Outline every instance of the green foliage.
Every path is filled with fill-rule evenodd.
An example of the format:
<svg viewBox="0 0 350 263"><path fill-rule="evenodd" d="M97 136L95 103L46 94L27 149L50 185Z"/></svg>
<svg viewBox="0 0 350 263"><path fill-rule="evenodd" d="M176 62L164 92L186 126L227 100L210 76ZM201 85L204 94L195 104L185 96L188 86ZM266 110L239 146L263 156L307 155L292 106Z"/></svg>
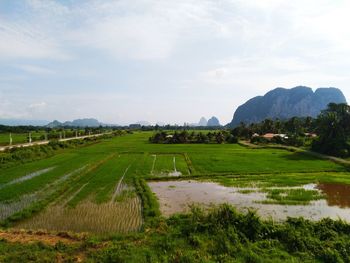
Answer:
<svg viewBox="0 0 350 263"><path fill-rule="evenodd" d="M346 104L337 104L331 103L326 110L321 113L317 119L317 130L319 134L319 138L313 142L312 147L313 150L322 153L324 153L336 156L345 157L349 156L350 148L348 141L350 134L350 107Z"/></svg>
<svg viewBox="0 0 350 263"><path fill-rule="evenodd" d="M227 205L223 205L207 213L194 206L190 214L174 216L162 222L162 231L157 230L146 233L144 237L139 237L139 242L126 239L122 242L115 243L100 250L91 252L88 257L91 261L106 262L114 261L125 262L299 262L303 261L310 262L318 261L323 262L347 262L350 258L350 248L349 225L341 221L336 221L325 219L318 222L313 222L302 219L288 219L285 223L278 224L268 221L263 221L251 211L246 214L237 213L235 209Z"/></svg>
<svg viewBox="0 0 350 263"><path fill-rule="evenodd" d="M224 130L222 131L216 131L212 132L210 131L206 133L202 132L195 133L194 131L190 132L184 130L180 132L175 131L173 134L168 133L165 131L156 132L154 135L149 138L149 141L153 143L179 144L190 143L195 143L199 144L204 143L215 143L219 144L226 143L237 143L239 139L229 132Z"/></svg>

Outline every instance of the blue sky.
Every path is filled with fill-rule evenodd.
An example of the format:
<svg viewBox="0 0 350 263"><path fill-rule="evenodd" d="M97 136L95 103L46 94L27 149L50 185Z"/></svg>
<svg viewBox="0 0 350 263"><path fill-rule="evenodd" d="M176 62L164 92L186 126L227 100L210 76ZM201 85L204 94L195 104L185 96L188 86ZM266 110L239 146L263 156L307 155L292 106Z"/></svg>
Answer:
<svg viewBox="0 0 350 263"><path fill-rule="evenodd" d="M304 85L312 87L339 87L350 100L350 77L348 73L350 66L350 1L332 0L185 0L174 1L144 0L91 1L67 0L0 0L0 118L63 120L87 117L94 117L104 122L124 124L143 120L170 123L197 122L201 116L210 117L215 114L223 124L230 121L235 108L253 96L262 95L272 88Z"/></svg>

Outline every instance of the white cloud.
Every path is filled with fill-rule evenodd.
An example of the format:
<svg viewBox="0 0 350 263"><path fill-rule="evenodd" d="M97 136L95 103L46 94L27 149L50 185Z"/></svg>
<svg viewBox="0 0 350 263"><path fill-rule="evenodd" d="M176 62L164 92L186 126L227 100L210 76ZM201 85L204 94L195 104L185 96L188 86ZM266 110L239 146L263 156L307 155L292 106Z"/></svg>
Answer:
<svg viewBox="0 0 350 263"><path fill-rule="evenodd" d="M45 102L41 102L37 103L33 103L28 106L29 109L32 110L40 110L44 109L47 105L47 103Z"/></svg>
<svg viewBox="0 0 350 263"><path fill-rule="evenodd" d="M178 2L168 1L155 1L151 0L134 2L126 1L110 2L102 4L99 2L85 6L84 16L90 15L84 24L77 30L72 30L70 33L71 40L78 45L105 50L117 58L146 59L163 59L169 57L177 47L187 40L214 37L219 34L224 35L226 32L224 26L213 18L211 12L214 7L212 1L202 1L199 6L197 1Z"/></svg>
<svg viewBox="0 0 350 263"><path fill-rule="evenodd" d="M31 26L27 26L25 22L20 22L8 23L0 17L0 59L17 58L42 59L60 59L58 60L66 59L69 57L63 50L59 48L59 44L55 40L49 36L44 34L45 32L38 30Z"/></svg>
<svg viewBox="0 0 350 263"><path fill-rule="evenodd" d="M20 65L16 65L15 67L23 71L34 74L43 75L53 74L57 73L53 70L47 68L34 65L31 65L24 64Z"/></svg>

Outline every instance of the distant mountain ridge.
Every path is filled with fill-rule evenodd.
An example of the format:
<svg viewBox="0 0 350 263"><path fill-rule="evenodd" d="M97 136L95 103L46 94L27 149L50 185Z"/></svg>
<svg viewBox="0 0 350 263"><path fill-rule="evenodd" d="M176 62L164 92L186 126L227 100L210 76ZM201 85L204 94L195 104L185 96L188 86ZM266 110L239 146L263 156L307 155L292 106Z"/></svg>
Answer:
<svg viewBox="0 0 350 263"><path fill-rule="evenodd" d="M0 125L15 126L44 126L48 124L49 122L50 121L42 120L34 120L16 119L0 119Z"/></svg>
<svg viewBox="0 0 350 263"><path fill-rule="evenodd" d="M53 121L46 125L46 126L51 128L62 127L68 127L66 126L75 127L90 127L109 126L117 126L119 125L104 124L93 118L85 118L81 119L75 119L77 120L63 122L63 123L56 120Z"/></svg>
<svg viewBox="0 0 350 263"><path fill-rule="evenodd" d="M346 99L341 90L334 88L318 88L314 93L311 88L303 86L299 86L291 89L277 88L268 92L263 96L258 96L251 99L237 108L234 114L232 121L227 126L234 127L243 122L247 124L261 121L267 118L276 119L276 118L283 119L291 118L295 116L300 117L306 117L308 116L315 117L332 102L337 103L346 103Z"/></svg>

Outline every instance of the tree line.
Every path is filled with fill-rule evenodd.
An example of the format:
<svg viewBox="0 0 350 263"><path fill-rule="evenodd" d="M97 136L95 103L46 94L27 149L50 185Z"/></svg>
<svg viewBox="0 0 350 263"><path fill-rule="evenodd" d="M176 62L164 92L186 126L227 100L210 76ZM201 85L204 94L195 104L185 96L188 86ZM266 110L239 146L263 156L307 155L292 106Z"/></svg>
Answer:
<svg viewBox="0 0 350 263"><path fill-rule="evenodd" d="M307 117L295 117L285 120L273 119L267 119L259 123L254 123L247 125L242 123L237 127L233 129L231 133L235 136L241 139L248 139L255 143L276 143L297 146L308 146L314 151L325 154L342 157L348 157L350 152L349 138L350 134L350 106L344 103L340 104L330 103L327 108L320 113L317 118ZM268 140L261 136L252 137L255 133L261 135L268 133L281 134L287 134L286 139L278 136ZM314 138L307 138L307 135L313 133L318 136Z"/></svg>
<svg viewBox="0 0 350 263"><path fill-rule="evenodd" d="M174 133L170 133L166 131L161 131L157 132L152 136L148 139L152 143L166 143L170 144L191 143L215 143L219 144L224 143L238 143L238 138L233 135L230 131L225 130L219 131L199 132L183 130L184 131L175 131Z"/></svg>

